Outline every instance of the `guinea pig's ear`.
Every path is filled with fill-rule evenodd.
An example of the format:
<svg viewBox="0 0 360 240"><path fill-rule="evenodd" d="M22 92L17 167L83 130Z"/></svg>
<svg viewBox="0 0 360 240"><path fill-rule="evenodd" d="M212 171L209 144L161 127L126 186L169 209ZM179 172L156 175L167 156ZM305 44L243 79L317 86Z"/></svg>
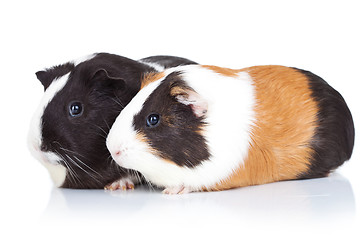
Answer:
<svg viewBox="0 0 360 240"><path fill-rule="evenodd" d="M39 71L35 73L38 79L42 84L44 86L44 90L46 90L48 88L51 83L53 79L50 77L48 72L46 71Z"/></svg>
<svg viewBox="0 0 360 240"><path fill-rule="evenodd" d="M93 75L91 79L91 80L95 85L100 86L103 88L107 89L110 89L114 91L119 90L123 90L125 86L125 82L122 78L110 76L106 69L100 68L102 69L98 69Z"/></svg>
<svg viewBox="0 0 360 240"><path fill-rule="evenodd" d="M73 63L69 62L64 64L52 67L42 71L39 71L35 73L37 77L40 81L44 87L44 91L45 90L49 87L53 80L65 75L66 74L72 71L74 68L75 67Z"/></svg>
<svg viewBox="0 0 360 240"><path fill-rule="evenodd" d="M177 86L176 86L171 89L170 94L172 96L179 102L183 104L191 106L193 113L198 117L203 117L207 114L208 108L208 102L199 94L193 90L189 88Z"/></svg>

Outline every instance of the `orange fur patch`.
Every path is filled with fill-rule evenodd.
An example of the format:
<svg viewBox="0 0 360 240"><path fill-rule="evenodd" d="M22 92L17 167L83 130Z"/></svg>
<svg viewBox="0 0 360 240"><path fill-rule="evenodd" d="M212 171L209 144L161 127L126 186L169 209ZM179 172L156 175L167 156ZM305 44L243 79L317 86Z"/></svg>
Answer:
<svg viewBox="0 0 360 240"><path fill-rule="evenodd" d="M178 86L175 87L172 87L170 91L170 95L172 96L181 95L188 95L187 91L189 90L182 87Z"/></svg>
<svg viewBox="0 0 360 240"><path fill-rule="evenodd" d="M148 145L149 144L149 140L147 138L143 133L139 132L137 132L135 136L135 138L136 140L144 143Z"/></svg>
<svg viewBox="0 0 360 240"><path fill-rule="evenodd" d="M141 85L140 89L144 88L146 86L152 82L154 82L164 77L165 76L163 72L158 73L154 72L150 72L152 73L147 73L143 78L141 81Z"/></svg>
<svg viewBox="0 0 360 240"><path fill-rule="evenodd" d="M250 148L244 164L234 171L233 174L208 190L220 190L244 186L263 184L277 181L295 179L302 173L308 169L313 151L310 146L311 139L314 135L317 125L316 124L318 109L317 103L312 98L307 78L302 74L291 68L280 66L258 66L241 70L249 73L253 80L256 93L256 104L255 109L256 117L255 126L252 127Z"/></svg>
<svg viewBox="0 0 360 240"><path fill-rule="evenodd" d="M238 74L239 70L236 70L228 68L224 68L216 66L206 65L202 65L203 68L206 68L215 72L222 75L230 77L237 77L237 72Z"/></svg>

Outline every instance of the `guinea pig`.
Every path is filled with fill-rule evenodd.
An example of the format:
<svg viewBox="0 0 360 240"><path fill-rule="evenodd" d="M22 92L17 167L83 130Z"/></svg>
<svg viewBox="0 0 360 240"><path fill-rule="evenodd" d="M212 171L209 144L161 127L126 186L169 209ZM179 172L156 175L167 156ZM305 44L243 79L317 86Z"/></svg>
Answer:
<svg viewBox="0 0 360 240"><path fill-rule="evenodd" d="M191 65L164 70L164 72L150 75L144 78L139 92L122 111L111 128L107 138L107 146L114 160L122 167L138 171L150 182L165 189L163 193L178 194L199 191L215 191L287 180L324 177L351 157L354 143L354 126L351 114L342 96L322 79L310 72L294 68L279 66L258 66L237 70L212 66Z"/></svg>
<svg viewBox="0 0 360 240"><path fill-rule="evenodd" d="M141 78L148 72L162 71L167 67L171 67L196 63L187 59L169 56L155 56L136 61L121 56L105 53L98 53L73 61L35 73L44 87L45 93L32 119L28 137L29 148L32 153L48 170L56 186L66 188L103 188L107 185L110 189L125 188L133 188L135 179L128 171L114 164L106 147L106 136L116 118L125 106L140 89Z"/></svg>

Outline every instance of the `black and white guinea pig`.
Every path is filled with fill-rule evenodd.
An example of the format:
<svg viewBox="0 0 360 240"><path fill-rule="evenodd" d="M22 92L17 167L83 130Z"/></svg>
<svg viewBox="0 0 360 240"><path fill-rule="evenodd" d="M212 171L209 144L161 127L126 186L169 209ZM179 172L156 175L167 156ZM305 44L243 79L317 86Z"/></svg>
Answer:
<svg viewBox="0 0 360 240"><path fill-rule="evenodd" d="M187 59L169 56L155 56L136 61L121 56L105 53L101 53L88 56L84 58L47 69L36 73L37 77L43 85L45 92L40 104L33 117L28 137L29 147L34 156L47 168L56 186L67 188L104 188L107 184L111 189L122 188L133 188L132 178L128 175L128 171L114 164L106 147L105 141L109 130L118 115L125 106L140 89L140 80L148 72L161 71L168 67L197 63Z"/></svg>
<svg viewBox="0 0 360 240"><path fill-rule="evenodd" d="M322 79L308 71L281 66L257 66L239 70L235 70L211 66L191 65L166 70L161 73L151 75L143 80L140 92L135 96L120 114L111 128L107 140L107 146L114 160L122 167L139 171L149 181L157 186L165 188L164 193L174 194L196 191L213 191L285 180L314 178L326 176L351 156L354 142L354 127L351 114L342 96Z"/></svg>

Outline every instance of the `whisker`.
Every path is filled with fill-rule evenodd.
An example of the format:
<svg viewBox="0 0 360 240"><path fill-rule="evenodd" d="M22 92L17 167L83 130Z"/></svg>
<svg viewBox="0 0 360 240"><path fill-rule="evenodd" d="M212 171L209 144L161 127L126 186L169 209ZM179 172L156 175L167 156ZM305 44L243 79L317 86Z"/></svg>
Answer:
<svg viewBox="0 0 360 240"><path fill-rule="evenodd" d="M145 182L149 188L150 193L151 192L156 190L155 189L152 184L151 182L146 179L145 178Z"/></svg>
<svg viewBox="0 0 360 240"><path fill-rule="evenodd" d="M69 156L70 155L65 154L66 156L72 163L85 172L85 173L96 181L100 183L101 183L94 175L83 168L73 159ZM96 172L99 176L101 175Z"/></svg>
<svg viewBox="0 0 360 240"><path fill-rule="evenodd" d="M140 183L140 180L138 175L136 171L132 171L131 174L133 176L137 179L135 180Z"/></svg>
<svg viewBox="0 0 360 240"><path fill-rule="evenodd" d="M80 183L80 179L74 170L65 159L63 155L61 155L56 149L55 152L60 156L61 156L62 161L66 166L68 170L69 174L69 175L73 180L75 183L78 182Z"/></svg>
<svg viewBox="0 0 360 240"><path fill-rule="evenodd" d="M96 178L94 174L88 171L79 165L80 163L90 170L96 174L96 175L101 177L101 174L100 174L88 165L82 161L78 158L80 157L85 158L84 156L74 151L64 148L59 142L55 141L52 142L55 143L59 145L61 150L72 154L73 156L78 162L77 162L71 157L66 153L65 154L64 152L65 156L61 155L57 150L55 150L59 156L61 156L62 159L64 163L68 169L70 175L74 181L75 182L81 183L81 179L74 169L73 168L65 159L69 160L72 163L77 167L83 171L89 176L96 181L100 183L102 182ZM76 156L76 155L80 156L78 157Z"/></svg>
<svg viewBox="0 0 360 240"><path fill-rule="evenodd" d="M73 154L76 155L80 156L81 157L86 158L84 156L74 151L61 147L60 148L60 149Z"/></svg>
<svg viewBox="0 0 360 240"><path fill-rule="evenodd" d="M90 174L86 171L86 170L81 167L77 162L72 159L69 155L65 154L66 157L75 165L86 173Z"/></svg>
<svg viewBox="0 0 360 240"><path fill-rule="evenodd" d="M106 120L103 118L104 121L109 131L110 131L110 127Z"/></svg>
<svg viewBox="0 0 360 240"><path fill-rule="evenodd" d="M84 156L76 152L65 148L61 146L60 143L58 143L60 146L60 149L70 153L74 154L74 158L77 158L75 159L79 161L78 162L82 163L82 164L91 170L95 173L99 175L99 173L86 164L82 161L76 156L75 155L77 155L83 158L85 158ZM69 155L65 154L67 157L68 158L73 161L73 160Z"/></svg>
<svg viewBox="0 0 360 240"><path fill-rule="evenodd" d="M79 159L78 157L74 156L75 159L80 163L81 163L86 167L92 171L96 174L100 176L102 176L100 174L88 165Z"/></svg>
<svg viewBox="0 0 360 240"><path fill-rule="evenodd" d="M135 171L134 172L138 182L141 183L142 181L142 179L140 175L139 176L139 172Z"/></svg>
<svg viewBox="0 0 360 240"><path fill-rule="evenodd" d="M123 108L125 108L125 106L117 95L115 95L116 99L116 100L112 98L113 100L114 101Z"/></svg>
<svg viewBox="0 0 360 240"><path fill-rule="evenodd" d="M73 180L75 182L73 183L80 182L80 179L79 178L71 166L65 161L64 162L64 163L67 167L68 171L69 169L69 174Z"/></svg>
<svg viewBox="0 0 360 240"><path fill-rule="evenodd" d="M91 124L102 131L105 135L106 137L108 134L108 132L107 132L102 128L101 127L94 124ZM101 134L101 136L102 136L102 135Z"/></svg>
<svg viewBox="0 0 360 240"><path fill-rule="evenodd" d="M96 133L97 135L105 139L106 141L107 137L108 136L105 136L99 133Z"/></svg>

